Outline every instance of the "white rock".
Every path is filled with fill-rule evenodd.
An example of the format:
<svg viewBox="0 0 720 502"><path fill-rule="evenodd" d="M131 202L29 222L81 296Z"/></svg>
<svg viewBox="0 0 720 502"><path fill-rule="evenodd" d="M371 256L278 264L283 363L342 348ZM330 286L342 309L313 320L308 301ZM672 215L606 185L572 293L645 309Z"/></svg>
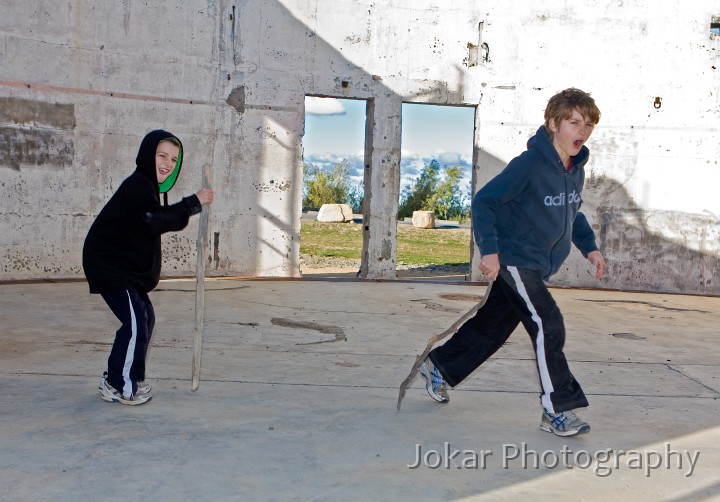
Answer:
<svg viewBox="0 0 720 502"><path fill-rule="evenodd" d="M317 216L317 221L326 222L347 222L352 220L353 218L352 208L347 204L323 204L320 209Z"/></svg>
<svg viewBox="0 0 720 502"><path fill-rule="evenodd" d="M412 218L412 223L415 228L421 228L430 229L435 228L435 215L433 211L414 211Z"/></svg>

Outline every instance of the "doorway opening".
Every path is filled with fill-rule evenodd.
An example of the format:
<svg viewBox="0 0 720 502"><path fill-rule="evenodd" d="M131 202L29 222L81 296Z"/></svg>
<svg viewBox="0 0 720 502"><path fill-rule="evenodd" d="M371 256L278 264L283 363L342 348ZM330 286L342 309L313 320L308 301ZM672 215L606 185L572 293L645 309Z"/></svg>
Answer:
<svg viewBox="0 0 720 502"><path fill-rule="evenodd" d="M471 106L458 106L402 103L402 144L400 169L401 175L397 237L398 241L397 278L443 281L470 281L470 204L472 193L473 144L476 108Z"/></svg>
<svg viewBox="0 0 720 502"><path fill-rule="evenodd" d="M305 277L355 277L360 269L363 242L362 205L364 191L365 155L365 129L367 110L367 100L314 96L305 96L305 129L302 143L303 159L303 203L301 223L300 272Z"/></svg>

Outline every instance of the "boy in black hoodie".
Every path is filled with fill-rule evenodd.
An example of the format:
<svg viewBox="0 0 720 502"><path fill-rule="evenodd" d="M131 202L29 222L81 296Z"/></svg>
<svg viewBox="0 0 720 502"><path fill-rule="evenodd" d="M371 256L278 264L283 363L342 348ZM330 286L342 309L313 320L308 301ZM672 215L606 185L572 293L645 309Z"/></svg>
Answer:
<svg viewBox="0 0 720 502"><path fill-rule="evenodd" d="M108 362L108 369L100 380L100 392L103 400L131 405L143 404L151 399L150 386L144 384L146 353L155 322L155 315L148 294L159 282L162 258L161 249L161 233L181 230L187 226L190 216L202 212L202 205L211 203L214 196L212 189L204 188L172 205L167 205L167 193L174 185L182 166L183 151L181 141L164 130L156 130L147 134L141 143L136 160L136 169L120 186L101 211L92 225L86 238L83 250L83 267L92 294L100 294L122 325L117 332ZM164 194L164 206L160 202L160 193Z"/></svg>
<svg viewBox="0 0 720 502"><path fill-rule="evenodd" d="M541 386L541 403L544 409L540 425L542 430L562 436L569 436L590 431L590 426L575 415L572 409L589 406L584 393L570 371L563 350L565 330L562 316L544 281L557 272L574 244L596 269L595 277L600 280L606 268L606 263L596 244L594 232L580 210L585 168L590 152L584 145L600 118L600 112L590 94L571 87L550 98L545 111L545 123L528 142L528 149L509 163L505 169L477 192L472 203L472 217L474 237L481 252L480 271L494 283L484 306L443 345L434 349L419 368L431 397L440 403L449 401L446 385L456 386L499 349L521 322L532 339Z"/></svg>

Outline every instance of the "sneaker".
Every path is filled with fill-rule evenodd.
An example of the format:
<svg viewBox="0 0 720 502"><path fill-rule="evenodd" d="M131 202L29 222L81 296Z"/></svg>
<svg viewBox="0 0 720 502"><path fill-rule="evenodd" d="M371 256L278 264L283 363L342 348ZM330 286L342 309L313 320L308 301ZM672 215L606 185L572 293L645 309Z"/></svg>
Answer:
<svg viewBox="0 0 720 502"><path fill-rule="evenodd" d="M150 394L152 389L151 385L144 382L138 382L136 394ZM102 393L103 387L103 382L105 382L109 373L104 372L100 383L99 389Z"/></svg>
<svg viewBox="0 0 720 502"><path fill-rule="evenodd" d="M102 399L109 402L118 402L127 405L137 405L144 404L153 397L149 394L143 394L137 393L133 396L129 398L124 396L107 382L105 375L101 379L100 386L99 388Z"/></svg>
<svg viewBox="0 0 720 502"><path fill-rule="evenodd" d="M544 410L541 420L540 429L547 432L551 432L559 436L572 436L589 432L590 428L589 424L580 419L573 411L567 411L554 414Z"/></svg>
<svg viewBox="0 0 720 502"><path fill-rule="evenodd" d="M100 380L99 387L99 391L102 392L104 383L106 380L108 375L107 371L104 371L102 376Z"/></svg>
<svg viewBox="0 0 720 502"><path fill-rule="evenodd" d="M136 394L150 394L151 390L152 389L150 384L146 384L145 382L138 382L137 386L137 390Z"/></svg>
<svg viewBox="0 0 720 502"><path fill-rule="evenodd" d="M435 400L442 403L445 403L449 401L449 395L447 391L447 385L440 373L428 357L422 363L419 368L419 372L426 382L426 389L429 395Z"/></svg>

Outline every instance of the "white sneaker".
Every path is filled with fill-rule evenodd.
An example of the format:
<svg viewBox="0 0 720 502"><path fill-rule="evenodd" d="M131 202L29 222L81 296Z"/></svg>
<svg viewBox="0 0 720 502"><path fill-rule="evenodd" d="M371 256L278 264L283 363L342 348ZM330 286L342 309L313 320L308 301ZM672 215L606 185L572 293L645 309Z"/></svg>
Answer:
<svg viewBox="0 0 720 502"><path fill-rule="evenodd" d="M573 411L567 411L554 414L544 410L540 425L540 429L547 432L551 432L559 436L572 436L589 432L590 428L589 424L580 419Z"/></svg>
<svg viewBox="0 0 720 502"><path fill-rule="evenodd" d="M124 396L107 382L105 375L101 379L99 388L101 397L104 400L110 402L118 402L127 405L140 405L149 401L153 397L148 393L142 394L138 392L133 396L129 398Z"/></svg>
<svg viewBox="0 0 720 502"><path fill-rule="evenodd" d="M419 372L426 382L426 389L429 395L435 400L442 403L447 403L449 400L449 395L447 391L447 384L440 373L429 358L428 356L419 367Z"/></svg>
<svg viewBox="0 0 720 502"><path fill-rule="evenodd" d="M137 386L137 390L136 394L150 394L151 390L151 385L144 382L138 382Z"/></svg>

